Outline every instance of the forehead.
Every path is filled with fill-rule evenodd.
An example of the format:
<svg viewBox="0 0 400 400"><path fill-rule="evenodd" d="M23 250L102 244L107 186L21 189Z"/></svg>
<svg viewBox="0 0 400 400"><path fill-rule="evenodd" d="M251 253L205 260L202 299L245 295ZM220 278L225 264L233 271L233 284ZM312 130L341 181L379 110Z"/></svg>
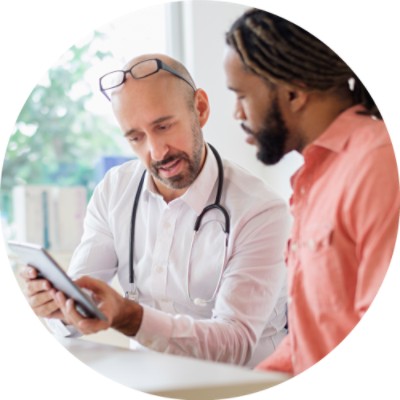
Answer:
<svg viewBox="0 0 400 400"><path fill-rule="evenodd" d="M245 66L237 52L231 47L227 46L225 51L224 58L224 67L226 75L228 88L235 91L247 88L255 87L261 83L265 84L262 78L261 78Z"/></svg>
<svg viewBox="0 0 400 400"><path fill-rule="evenodd" d="M130 77L126 81L123 85L119 87L112 93L111 98L113 110L117 119L124 129L133 124L138 125L150 122L167 115L172 116L177 116L185 111L187 107L183 94L178 85L174 84L174 81L169 79L162 79L156 74L141 80L136 80Z"/></svg>
<svg viewBox="0 0 400 400"><path fill-rule="evenodd" d="M135 79L129 75L127 75L126 80L122 85L113 90L112 95L112 102L120 104L132 104L148 106L154 105L154 107L163 102L168 103L168 101L175 102L184 97L182 92L172 77L168 76L168 73L164 71L160 71L155 74L149 76L142 79Z"/></svg>

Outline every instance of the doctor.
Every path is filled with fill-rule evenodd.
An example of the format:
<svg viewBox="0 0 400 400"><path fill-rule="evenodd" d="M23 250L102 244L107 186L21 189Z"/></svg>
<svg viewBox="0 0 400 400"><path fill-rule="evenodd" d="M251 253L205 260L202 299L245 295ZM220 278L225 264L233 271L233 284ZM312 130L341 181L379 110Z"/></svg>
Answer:
<svg viewBox="0 0 400 400"><path fill-rule="evenodd" d="M175 60L160 54L135 57L122 71L113 71L100 79L100 89L110 102L125 138L140 161L132 161L110 170L95 190L87 210L82 240L74 253L68 272L80 286L89 290L108 320L102 321L85 318L76 311L72 300L51 288L50 282L35 278L36 270L26 266L22 274L26 282L25 292L37 316L53 319L50 324L55 332L62 335L87 334L110 328L116 329L142 345L157 351L253 367L273 351L286 334L286 275L283 256L289 229L288 211L285 203L262 182L230 161L221 160L215 149L205 143L201 130L209 116L209 101L203 89L197 89L187 70ZM122 296L108 285L116 274L126 295Z"/></svg>

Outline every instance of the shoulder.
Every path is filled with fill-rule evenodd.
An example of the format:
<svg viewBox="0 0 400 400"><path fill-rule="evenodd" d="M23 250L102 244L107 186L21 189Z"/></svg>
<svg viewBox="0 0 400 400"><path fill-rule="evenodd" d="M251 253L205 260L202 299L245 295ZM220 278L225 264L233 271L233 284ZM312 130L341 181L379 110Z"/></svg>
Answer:
<svg viewBox="0 0 400 400"><path fill-rule="evenodd" d="M132 186L137 186L138 183L144 170L143 166L139 160L132 160L111 168L108 170L96 188L97 193L107 197L121 196L125 192L131 190Z"/></svg>
<svg viewBox="0 0 400 400"><path fill-rule="evenodd" d="M224 183L225 187L222 202L230 214L233 230L244 234L245 241L256 236L260 239L268 237L269 241L273 237L280 241L278 243L284 243L289 233L291 221L289 207L286 201L273 188L260 178L251 173L242 167L231 161L223 160L225 175Z"/></svg>
<svg viewBox="0 0 400 400"><path fill-rule="evenodd" d="M385 124L382 120L375 119L371 117L362 115L358 115L354 124L348 144L348 151L356 150L360 157L364 157L373 150L386 147L386 148L391 149L392 145L388 131Z"/></svg>
<svg viewBox="0 0 400 400"><path fill-rule="evenodd" d="M236 199L237 202L242 203L244 208L251 208L255 209L262 208L266 208L276 206L281 206L286 207L286 201L273 188L264 181L236 163L230 160L224 159L223 162L224 167L227 203L230 197Z"/></svg>
<svg viewBox="0 0 400 400"><path fill-rule="evenodd" d="M140 178L142 171L143 173L144 168L139 160L132 160L111 168L106 172L102 181L104 183L114 183L122 181L130 180L137 176Z"/></svg>
<svg viewBox="0 0 400 400"><path fill-rule="evenodd" d="M348 163L348 169L353 174L361 176L364 174L370 177L377 174L378 170L378 164L386 170L386 173L397 174L397 168L395 158L394 149L388 131L384 122L367 116L358 116L357 124L352 130L350 138L342 154L343 160ZM382 178L377 176L377 180Z"/></svg>

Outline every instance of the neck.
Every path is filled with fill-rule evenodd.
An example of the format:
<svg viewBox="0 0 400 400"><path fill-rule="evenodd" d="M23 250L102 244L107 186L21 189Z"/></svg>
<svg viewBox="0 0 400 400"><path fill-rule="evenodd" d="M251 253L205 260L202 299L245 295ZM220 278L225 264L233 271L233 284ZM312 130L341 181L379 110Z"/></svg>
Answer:
<svg viewBox="0 0 400 400"><path fill-rule="evenodd" d="M188 187L180 189L174 189L164 185L165 184L155 184L159 193L167 204L176 199L182 196L188 189Z"/></svg>
<svg viewBox="0 0 400 400"><path fill-rule="evenodd" d="M303 123L299 125L302 127L301 137L302 139L302 146L301 151L309 144L316 140L320 136L323 134L328 127L340 114L353 105L353 102L351 98L341 99L330 96L315 96L316 98L311 102L307 112L304 115Z"/></svg>

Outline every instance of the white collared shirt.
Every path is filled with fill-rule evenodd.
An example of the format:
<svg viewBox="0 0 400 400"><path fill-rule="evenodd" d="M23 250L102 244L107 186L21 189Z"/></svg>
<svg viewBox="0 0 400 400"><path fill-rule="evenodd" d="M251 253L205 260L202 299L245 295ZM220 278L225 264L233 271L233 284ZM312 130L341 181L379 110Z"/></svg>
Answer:
<svg viewBox="0 0 400 400"><path fill-rule="evenodd" d="M230 233L224 267L225 246L224 221L223 214L216 210L209 211L204 217L200 228L192 244L195 220L204 207L214 202L218 183L218 167L214 156L208 147L208 154L201 173L185 194L167 204L156 190L150 174L146 176L137 212L134 251L134 275L139 294L139 302L144 308L143 319L135 340L145 346L157 351L243 365L252 367L272 353L286 333L286 269L284 265L284 249L289 232L290 219L285 202L260 180L232 162L224 160L224 179L221 203L230 214ZM68 273L74 277L89 275L108 282L117 274L124 292L129 290L129 242L132 207L138 184L144 169L140 161L133 161L111 169L95 190L88 207L82 240L74 253ZM205 305L197 305L199 298Z"/></svg>

